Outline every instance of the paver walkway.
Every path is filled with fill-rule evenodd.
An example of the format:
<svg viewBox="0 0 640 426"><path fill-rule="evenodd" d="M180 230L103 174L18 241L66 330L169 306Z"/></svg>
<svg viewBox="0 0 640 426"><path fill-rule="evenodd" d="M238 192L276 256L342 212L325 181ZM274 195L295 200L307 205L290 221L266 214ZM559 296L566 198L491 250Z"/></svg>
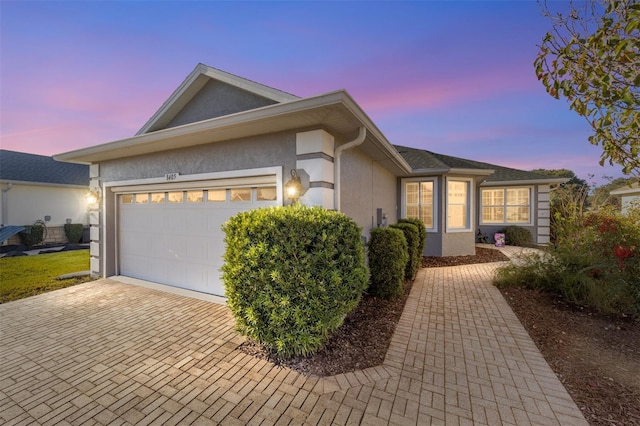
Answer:
<svg viewBox="0 0 640 426"><path fill-rule="evenodd" d="M587 425L586 421L502 297L490 282L497 263L420 270L383 365L329 378L306 377L244 354L235 348L244 340L233 331L233 319L226 306L111 280L96 281L0 305L0 424L102 425L312 424L392 424L409 425L448 424Z"/></svg>

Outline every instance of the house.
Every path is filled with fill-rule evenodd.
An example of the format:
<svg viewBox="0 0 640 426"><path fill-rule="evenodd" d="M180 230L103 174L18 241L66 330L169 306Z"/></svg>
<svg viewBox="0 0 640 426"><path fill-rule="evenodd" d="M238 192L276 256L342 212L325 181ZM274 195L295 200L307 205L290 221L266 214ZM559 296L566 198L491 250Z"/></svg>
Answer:
<svg viewBox="0 0 640 426"><path fill-rule="evenodd" d="M611 195L618 197L620 197L621 203L621 208L622 214L627 214L631 208L640 208L640 183L637 182L630 185L626 185L610 192Z"/></svg>
<svg viewBox="0 0 640 426"><path fill-rule="evenodd" d="M46 227L45 243L65 243L64 223L77 223L88 225L87 195L89 183L89 166L80 164L73 164L56 161L51 157L0 149L0 185L1 189L0 206L0 222L3 227L31 225L38 221L42 221ZM8 244L19 244L19 240L16 236L8 240Z"/></svg>
<svg viewBox="0 0 640 426"><path fill-rule="evenodd" d="M222 296L224 290L219 277L224 247L221 226L228 217L247 209L292 204L284 189L295 173L300 177L305 191L298 202L338 210L353 218L363 229L365 238L373 227L394 223L401 217L419 217L425 221L429 233L424 253L437 256L466 255L475 253L475 236L479 226L486 234L512 223L528 227L541 245L549 242L549 192L552 186L564 180L391 144L352 97L344 90L303 98L204 65L200 63L134 137L57 155L58 160L90 165L90 189L101 201L90 213L91 233L91 269L96 276L122 275Z"/></svg>

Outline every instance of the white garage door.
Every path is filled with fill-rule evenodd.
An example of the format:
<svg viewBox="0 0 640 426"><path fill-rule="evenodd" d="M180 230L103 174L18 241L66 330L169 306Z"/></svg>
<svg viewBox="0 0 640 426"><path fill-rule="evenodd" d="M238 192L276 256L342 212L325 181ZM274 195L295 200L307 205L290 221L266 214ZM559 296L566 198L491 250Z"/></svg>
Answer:
<svg viewBox="0 0 640 426"><path fill-rule="evenodd" d="M122 193L118 195L119 215L119 273L122 275L216 295L224 295L220 269L223 263L224 237L221 226L228 218L242 211L281 204L278 200L275 186L254 187L246 186L237 188L181 189L170 188L164 192L161 188L145 192Z"/></svg>

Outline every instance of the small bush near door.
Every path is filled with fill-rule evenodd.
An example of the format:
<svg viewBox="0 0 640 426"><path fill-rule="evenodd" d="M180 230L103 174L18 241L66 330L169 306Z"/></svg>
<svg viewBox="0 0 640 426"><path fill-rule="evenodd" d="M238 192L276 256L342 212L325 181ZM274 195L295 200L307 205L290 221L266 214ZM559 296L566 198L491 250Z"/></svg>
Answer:
<svg viewBox="0 0 640 426"><path fill-rule="evenodd" d="M364 249L361 237L361 230L353 220L340 213L316 207L293 206L261 209L241 213L228 220L223 226L226 248L222 275L229 306L236 320L236 328L240 333L265 346L280 357L312 354L323 346L331 333L342 324L346 315L358 305L367 283L367 273L364 261Z"/></svg>
<svg viewBox="0 0 640 426"><path fill-rule="evenodd" d="M84 230L84 226L81 224L65 224L64 227L65 234L69 243L74 244L79 243L82 238Z"/></svg>
<svg viewBox="0 0 640 426"><path fill-rule="evenodd" d="M531 232L527 229L523 227L513 225L511 226L507 226L498 232L505 234L505 241L506 245L515 246L525 247L529 247L534 246L533 238Z"/></svg>
<svg viewBox="0 0 640 426"><path fill-rule="evenodd" d="M371 278L368 291L371 295L387 299L392 299L401 295L403 291L403 287L406 265L409 260L407 242L403 233L400 229L390 228L375 228L371 230L370 241L368 247L368 255Z"/></svg>

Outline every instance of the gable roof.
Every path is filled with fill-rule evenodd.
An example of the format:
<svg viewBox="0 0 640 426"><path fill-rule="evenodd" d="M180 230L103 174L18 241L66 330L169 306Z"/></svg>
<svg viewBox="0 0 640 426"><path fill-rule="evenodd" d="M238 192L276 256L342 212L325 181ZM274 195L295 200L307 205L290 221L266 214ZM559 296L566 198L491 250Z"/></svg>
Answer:
<svg viewBox="0 0 640 426"><path fill-rule="evenodd" d="M361 127L365 127L367 135L364 142L359 147L373 159L399 176L406 176L411 172L411 168L361 108L344 89L325 94L272 105L157 131L98 145L59 154L55 156L56 160L88 164L121 158L195 146L289 130L310 129L323 129L335 136L338 140L349 141L357 136Z"/></svg>
<svg viewBox="0 0 640 426"><path fill-rule="evenodd" d="M22 182L67 185L89 186L89 166L80 164L74 164L55 161L52 157L6 150L0 150L0 181L7 182Z"/></svg>
<svg viewBox="0 0 640 426"><path fill-rule="evenodd" d="M468 171L473 171L479 174L487 174L481 171L490 172L483 185L514 183L563 183L569 179L564 178L550 177L545 175L472 160L440 154L425 150L396 145L393 145L396 149L409 164L412 168L414 174L433 173L442 173Z"/></svg>
<svg viewBox="0 0 640 426"><path fill-rule="evenodd" d="M162 129L188 104L209 81L216 80L232 86L252 93L267 99L271 100L275 103L281 103L299 99L299 97L271 87L255 82L221 70L199 63L180 85L136 134L139 135Z"/></svg>

